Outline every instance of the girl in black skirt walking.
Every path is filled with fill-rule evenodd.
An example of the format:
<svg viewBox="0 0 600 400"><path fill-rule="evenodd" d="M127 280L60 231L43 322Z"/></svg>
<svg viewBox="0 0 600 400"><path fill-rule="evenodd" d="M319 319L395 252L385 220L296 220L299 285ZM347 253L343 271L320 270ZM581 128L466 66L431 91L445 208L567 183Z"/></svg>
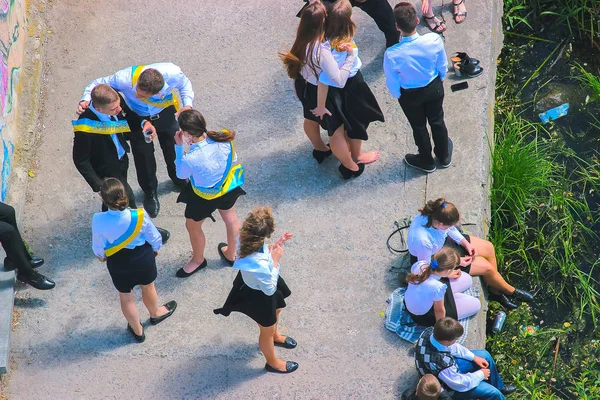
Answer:
<svg viewBox="0 0 600 400"><path fill-rule="evenodd" d="M353 46L355 59L345 86L338 86L324 74L319 75L318 96L318 107L312 111L314 115L320 118L326 118L329 132L334 132L339 129L344 131L349 140L348 141L352 158L355 162L366 164L376 161L379 157L379 152L375 151L362 153L362 142L368 140L367 128L371 122L378 121L384 122L384 117L375 97L364 80L360 69L362 64L358 55L358 49L353 41L356 30L356 26L352 20L352 4L347 0L338 0L331 5L328 11L325 34L327 41L324 45L330 46L332 55L340 67L348 57L346 49L349 42ZM354 176L350 171L340 168L341 175L346 179Z"/></svg>
<svg viewBox="0 0 600 400"><path fill-rule="evenodd" d="M266 360L265 369L270 372L283 373L289 373L295 371L298 367L297 363L290 361L282 361L275 356L274 345L286 348L295 348L297 344L295 340L289 337L285 337L278 333L277 325L281 311L286 305L285 299L292 293L281 276L279 262L283 254L283 244L292 238L292 234L286 232L276 243L269 245L265 244L265 239L270 237L275 228L274 219L270 208L264 207L253 210L245 220L240 231L238 256L233 267L239 271L233 283L232 289L223 307L213 311L228 317L232 311L240 312L252 318L260 327L259 346Z"/></svg>
<svg viewBox="0 0 600 400"><path fill-rule="evenodd" d="M137 285L141 286L143 302L150 314L150 322L154 325L169 317L175 310L177 306L176 301L171 301L162 306L158 306L158 299L154 282L157 276L157 271L155 259L162 244L161 236L148 215L141 209L132 210L128 208L129 201L123 184L117 178L107 178L102 185L100 193L104 204L108 207L108 211L94 214L92 221L93 250L100 262L106 261L108 269L115 287L119 292L121 309L128 322L127 328L138 342L143 342L145 338L144 330L140 320L138 310L135 304L132 289Z"/></svg>
<svg viewBox="0 0 600 400"><path fill-rule="evenodd" d="M176 277L187 277L208 265L204 256L206 240L201 224L208 218L214 220L212 213L218 210L226 226L227 242L218 244L218 253L231 266L235 257L236 241L239 231L239 224L235 208L236 199L245 193L241 186L244 180L244 171L242 166L238 164L233 142L236 133L228 130L208 131L204 117L198 110L185 110L179 116L178 121L180 129L175 136L175 144L176 158L175 162L177 177L181 179L190 179L188 184L176 201L186 203L185 213L186 225L193 251L193 256L184 266L177 271ZM191 146L185 154L183 145L184 137L191 139Z"/></svg>

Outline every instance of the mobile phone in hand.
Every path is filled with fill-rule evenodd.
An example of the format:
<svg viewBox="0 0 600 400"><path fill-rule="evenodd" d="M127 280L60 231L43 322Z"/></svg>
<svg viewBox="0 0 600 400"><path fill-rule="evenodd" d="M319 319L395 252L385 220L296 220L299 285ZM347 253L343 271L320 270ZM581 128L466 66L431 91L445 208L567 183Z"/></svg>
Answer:
<svg viewBox="0 0 600 400"><path fill-rule="evenodd" d="M451 91L454 92L466 89L468 88L468 82L466 81L460 83L451 85Z"/></svg>

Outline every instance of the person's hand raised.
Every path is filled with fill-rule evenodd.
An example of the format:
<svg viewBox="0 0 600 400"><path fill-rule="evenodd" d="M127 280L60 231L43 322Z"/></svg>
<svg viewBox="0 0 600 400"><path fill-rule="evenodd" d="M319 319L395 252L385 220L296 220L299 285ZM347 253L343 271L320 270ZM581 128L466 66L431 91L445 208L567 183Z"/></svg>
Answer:
<svg viewBox="0 0 600 400"><path fill-rule="evenodd" d="M184 131L180 130L175 133L174 140L176 145L183 145L183 132Z"/></svg>
<svg viewBox="0 0 600 400"><path fill-rule="evenodd" d="M88 101L83 100L79 102L76 112L78 115L82 114L85 110L89 108L90 102Z"/></svg>
<svg viewBox="0 0 600 400"><path fill-rule="evenodd" d="M283 255L283 249L280 244L275 243L275 244L271 250L271 255L273 259L275 267L278 267L279 263L279 261Z"/></svg>
<svg viewBox="0 0 600 400"><path fill-rule="evenodd" d="M340 51L346 51L350 57L354 55L354 47L352 43L348 42L343 44L338 47Z"/></svg>

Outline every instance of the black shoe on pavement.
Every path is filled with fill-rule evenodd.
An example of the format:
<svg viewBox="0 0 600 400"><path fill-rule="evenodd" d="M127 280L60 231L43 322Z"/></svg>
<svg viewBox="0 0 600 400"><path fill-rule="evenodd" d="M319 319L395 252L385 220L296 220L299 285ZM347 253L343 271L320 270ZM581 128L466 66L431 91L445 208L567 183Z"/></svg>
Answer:
<svg viewBox="0 0 600 400"><path fill-rule="evenodd" d="M44 264L44 260L41 258L36 256L32 256L32 258L29 262L30 266L34 269L38 268ZM16 268L13 262L7 256L4 260L4 269L8 271L14 270Z"/></svg>
<svg viewBox="0 0 600 400"><path fill-rule="evenodd" d="M166 244L170 237L170 232L162 228L157 227L157 229L161 236L163 245Z"/></svg>
<svg viewBox="0 0 600 400"><path fill-rule="evenodd" d="M144 199L143 204L144 208L151 218L155 218L158 214L160 210L160 205L158 197L155 191L152 193L144 193Z"/></svg>
<svg viewBox="0 0 600 400"><path fill-rule="evenodd" d="M516 386L514 385L507 385L505 384L502 390L500 390L502 394L507 395L511 394L517 390Z"/></svg>
<svg viewBox="0 0 600 400"><path fill-rule="evenodd" d="M519 306L518 305L509 300L509 298L504 294L499 294L491 293L490 291L488 298L489 301L495 301L501 304L505 309L510 310L515 309Z"/></svg>
<svg viewBox="0 0 600 400"><path fill-rule="evenodd" d="M49 290L55 288L55 282L52 280L42 275L35 271L33 271L30 276L26 276L17 274L17 279L22 282L26 283L35 288L39 290Z"/></svg>
<svg viewBox="0 0 600 400"><path fill-rule="evenodd" d="M435 164L428 164L422 161L421 157L416 154L406 154L404 158L406 164L414 168L418 169L427 173L433 173L436 169Z"/></svg>
<svg viewBox="0 0 600 400"><path fill-rule="evenodd" d="M527 303L533 302L534 298L532 294L530 292L523 290L519 289L515 289L515 290L511 296L512 297L518 300L520 300L524 302L529 302Z"/></svg>
<svg viewBox="0 0 600 400"><path fill-rule="evenodd" d="M165 304L164 305L167 310L167 313L161 316L154 318L150 317L150 322L153 326L161 322L169 317L173 314L177 307L177 302L173 300Z"/></svg>
<svg viewBox="0 0 600 400"><path fill-rule="evenodd" d="M279 373L284 374L293 372L298 369L299 366L298 363L291 361L286 361L286 370L284 371L278 370L271 366L267 363L265 364L265 368L268 372Z"/></svg>
<svg viewBox="0 0 600 400"><path fill-rule="evenodd" d="M448 168L451 164L452 160L453 148L453 144L452 140L448 137L448 155L446 158L442 159L439 160L442 168Z"/></svg>
<svg viewBox="0 0 600 400"><path fill-rule="evenodd" d="M142 325L142 333L141 335L137 335L133 330L129 324L127 326L128 331L131 333L138 343L141 343L145 341L145 333ZM140 323L141 325L141 320Z"/></svg>

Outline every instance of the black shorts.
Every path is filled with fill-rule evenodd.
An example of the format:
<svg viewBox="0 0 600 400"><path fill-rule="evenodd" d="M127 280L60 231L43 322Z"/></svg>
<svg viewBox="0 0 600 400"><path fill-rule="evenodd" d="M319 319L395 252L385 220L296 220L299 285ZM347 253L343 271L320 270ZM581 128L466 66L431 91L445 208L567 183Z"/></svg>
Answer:
<svg viewBox="0 0 600 400"><path fill-rule="evenodd" d="M215 220L211 213L217 210L229 210L234 206L238 198L239 197L247 193L240 187L234 189L222 196L212 200L206 200L195 194L190 183L188 183L187 187L181 192L177 199L178 204L181 202L186 204L185 214L185 218L191 219L198 222L210 217L214 222Z"/></svg>

